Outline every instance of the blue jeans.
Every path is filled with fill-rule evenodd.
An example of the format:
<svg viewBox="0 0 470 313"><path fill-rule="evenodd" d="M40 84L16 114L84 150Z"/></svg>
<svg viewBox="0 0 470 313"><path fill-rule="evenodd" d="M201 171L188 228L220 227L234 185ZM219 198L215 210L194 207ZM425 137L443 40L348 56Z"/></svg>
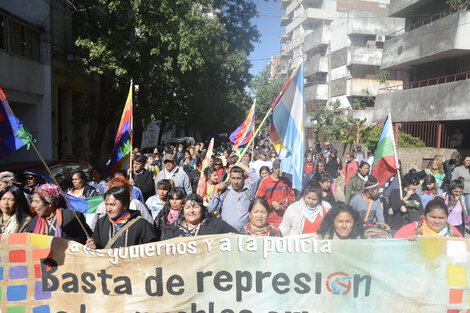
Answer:
<svg viewBox="0 0 470 313"><path fill-rule="evenodd" d="M470 193L463 193L463 195L465 202L466 209L469 216L470 216ZM465 221L464 222L465 224Z"/></svg>

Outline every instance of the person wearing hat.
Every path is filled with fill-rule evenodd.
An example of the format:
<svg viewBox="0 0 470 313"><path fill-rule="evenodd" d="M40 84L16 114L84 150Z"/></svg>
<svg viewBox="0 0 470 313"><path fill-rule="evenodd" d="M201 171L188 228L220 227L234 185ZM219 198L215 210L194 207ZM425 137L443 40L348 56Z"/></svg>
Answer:
<svg viewBox="0 0 470 313"><path fill-rule="evenodd" d="M365 159L365 153L362 149L361 144L357 144L356 147L356 161L360 163L364 161Z"/></svg>
<svg viewBox="0 0 470 313"><path fill-rule="evenodd" d="M266 150L262 148L261 148L257 150L258 159L250 164L250 168L253 168L257 174L258 173L259 173L260 168L263 166L268 166L271 171L272 167L272 163L269 159L268 161L268 154Z"/></svg>
<svg viewBox="0 0 470 313"><path fill-rule="evenodd" d="M256 197L265 199L268 203L272 210L268 218L268 222L278 227L282 221L284 213L288 206L294 202L295 195L291 187L291 182L286 178L281 176L280 167L280 159L274 159L272 173L263 179L260 183Z"/></svg>
<svg viewBox="0 0 470 313"><path fill-rule="evenodd" d="M1 191L6 188L6 187L11 186L14 184L20 184L15 181L15 177L14 173L7 171L3 171L5 172L0 172L0 191Z"/></svg>
<svg viewBox="0 0 470 313"><path fill-rule="evenodd" d="M88 235L93 233L87 224L83 214L79 212L75 212L85 228L86 233L71 210L62 208L64 205L64 200L58 186L50 183L46 183L37 188L34 192L32 198L32 208L37 214L26 226L25 232L53 236L76 241L85 244Z"/></svg>
<svg viewBox="0 0 470 313"><path fill-rule="evenodd" d="M185 190L188 195L192 193L192 189L189 177L186 173L181 167L177 166L174 156L171 154L166 154L163 158L163 168L155 178L155 187L161 179L171 179L174 183L175 187L181 187Z"/></svg>
<svg viewBox="0 0 470 313"><path fill-rule="evenodd" d="M384 217L382 205L380 201L378 193L380 185L375 177L369 176L363 187L362 193L354 195L351 200L349 204L356 210L360 213L361 218L364 223L365 228L370 228L374 226L378 223L384 223Z"/></svg>
<svg viewBox="0 0 470 313"><path fill-rule="evenodd" d="M35 189L39 187L40 185L44 183L44 180L41 174L38 170L32 169L27 169L29 170L25 170L23 174L25 182L24 191L26 194L31 195L34 193Z"/></svg>

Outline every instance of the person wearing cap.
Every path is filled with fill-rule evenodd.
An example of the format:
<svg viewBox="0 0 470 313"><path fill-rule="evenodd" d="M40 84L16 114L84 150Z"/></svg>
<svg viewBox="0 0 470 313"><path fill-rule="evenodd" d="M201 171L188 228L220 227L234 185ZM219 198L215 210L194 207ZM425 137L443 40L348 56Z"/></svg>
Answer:
<svg viewBox="0 0 470 313"><path fill-rule="evenodd" d="M380 201L378 193L380 185L375 177L369 176L367 181L364 186L362 193L354 195L350 202L351 206L360 213L361 219L364 223L365 229L370 228L374 226L378 223L384 223L384 218L382 205Z"/></svg>
<svg viewBox="0 0 470 313"><path fill-rule="evenodd" d="M34 193L35 189L39 187L40 185L44 183L44 180L41 174L38 170L32 169L27 169L29 170L25 170L23 174L25 182L24 191L27 194L31 195Z"/></svg>
<svg viewBox="0 0 470 313"><path fill-rule="evenodd" d="M135 186L140 189L143 195L144 203L147 199L155 194L155 187L152 173L145 169L146 162L146 158L142 155L138 155L132 162L133 170L132 178L129 179L129 183Z"/></svg>
<svg viewBox="0 0 470 313"><path fill-rule="evenodd" d="M294 193L291 187L291 182L286 178L281 176L280 167L280 159L274 159L272 173L263 179L260 183L256 197L262 198L266 200L272 209L267 222L279 227L282 220L284 213L288 206L294 202Z"/></svg>
<svg viewBox="0 0 470 313"><path fill-rule="evenodd" d="M15 177L14 173L7 171L3 171L5 172L0 172L0 191L1 191L6 188L6 187L11 186L14 184L20 184L15 181Z"/></svg>
<svg viewBox="0 0 470 313"><path fill-rule="evenodd" d="M272 163L271 161L267 159L268 155L265 149L261 148L259 149L258 150L258 159L250 164L250 167L255 170L256 173L259 173L260 168L263 166L268 166L271 171L272 169Z"/></svg>
<svg viewBox="0 0 470 313"><path fill-rule="evenodd" d="M181 187L185 190L188 195L192 193L192 189L190 180L188 176L184 170L180 167L176 165L175 157L171 154L166 154L163 158L163 163L164 167L155 178L155 184L156 186L161 179L169 179L173 180L175 187Z"/></svg>
<svg viewBox="0 0 470 313"><path fill-rule="evenodd" d="M75 213L80 220L85 230L82 227L72 211L63 208L65 203L61 193L59 187L53 184L47 183L35 189L32 198L32 208L37 214L26 226L25 232L53 236L76 241L85 244L88 235L93 234L87 223L82 213L76 211Z"/></svg>

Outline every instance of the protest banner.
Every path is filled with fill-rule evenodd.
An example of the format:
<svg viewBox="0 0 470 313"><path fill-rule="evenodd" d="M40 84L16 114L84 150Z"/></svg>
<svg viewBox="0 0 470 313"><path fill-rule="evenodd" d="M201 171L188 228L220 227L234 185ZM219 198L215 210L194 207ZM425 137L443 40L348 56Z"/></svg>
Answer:
<svg viewBox="0 0 470 313"><path fill-rule="evenodd" d="M49 312L188 312L196 313L303 312L468 312L469 306L468 270L469 241L464 239L444 238L421 238L416 243L405 240L315 240L311 237L274 238L237 235L223 235L177 238L172 240L104 251L93 251L80 244L49 236L30 234L14 234L1 237L0 285L1 312L15 313L22 312L44 313Z"/></svg>

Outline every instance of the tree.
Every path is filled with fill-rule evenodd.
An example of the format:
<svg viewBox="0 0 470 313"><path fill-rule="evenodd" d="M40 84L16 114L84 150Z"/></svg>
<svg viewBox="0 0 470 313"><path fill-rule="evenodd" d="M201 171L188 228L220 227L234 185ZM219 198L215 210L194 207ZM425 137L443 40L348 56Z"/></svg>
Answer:
<svg viewBox="0 0 470 313"><path fill-rule="evenodd" d="M375 150L381 135L382 127L373 127L375 128L370 128L367 132L361 133L361 141L364 145L368 147L369 150ZM425 143L418 137L414 137L399 130L398 139L398 148L420 148L425 147Z"/></svg>
<svg viewBox="0 0 470 313"><path fill-rule="evenodd" d="M99 121L94 137L92 161L98 160L101 153L101 147L107 131L114 132L117 128L130 78L134 78L135 83L139 85L134 113L136 143L145 124L152 120L162 120L165 126L191 130L201 130L205 135L234 127L242 121L243 111L251 104L244 90L250 78L247 57L259 35L255 27L249 21L256 13L256 6L249 0L158 0L81 0L74 3L76 10L74 19L77 36L76 44L84 56L81 63L86 74L98 73L101 78L100 106L88 110L89 117ZM111 141L105 152L110 152Z"/></svg>
<svg viewBox="0 0 470 313"><path fill-rule="evenodd" d="M257 127L270 109L273 102L279 94L287 81L287 79L283 79L279 76L271 77L270 65L267 65L266 68L257 75L252 79L249 85L251 92L257 101L256 124ZM262 129L267 131L268 122L266 122Z"/></svg>
<svg viewBox="0 0 470 313"><path fill-rule="evenodd" d="M357 140L353 134L356 129L357 125L362 126L365 122L365 120L356 119L351 116L346 114L346 109L340 109L341 102L338 100L331 103L329 107L322 107L317 109L310 113L311 119L313 123L312 131L316 142L322 142L326 140L331 141L340 141L343 143L353 143Z"/></svg>

